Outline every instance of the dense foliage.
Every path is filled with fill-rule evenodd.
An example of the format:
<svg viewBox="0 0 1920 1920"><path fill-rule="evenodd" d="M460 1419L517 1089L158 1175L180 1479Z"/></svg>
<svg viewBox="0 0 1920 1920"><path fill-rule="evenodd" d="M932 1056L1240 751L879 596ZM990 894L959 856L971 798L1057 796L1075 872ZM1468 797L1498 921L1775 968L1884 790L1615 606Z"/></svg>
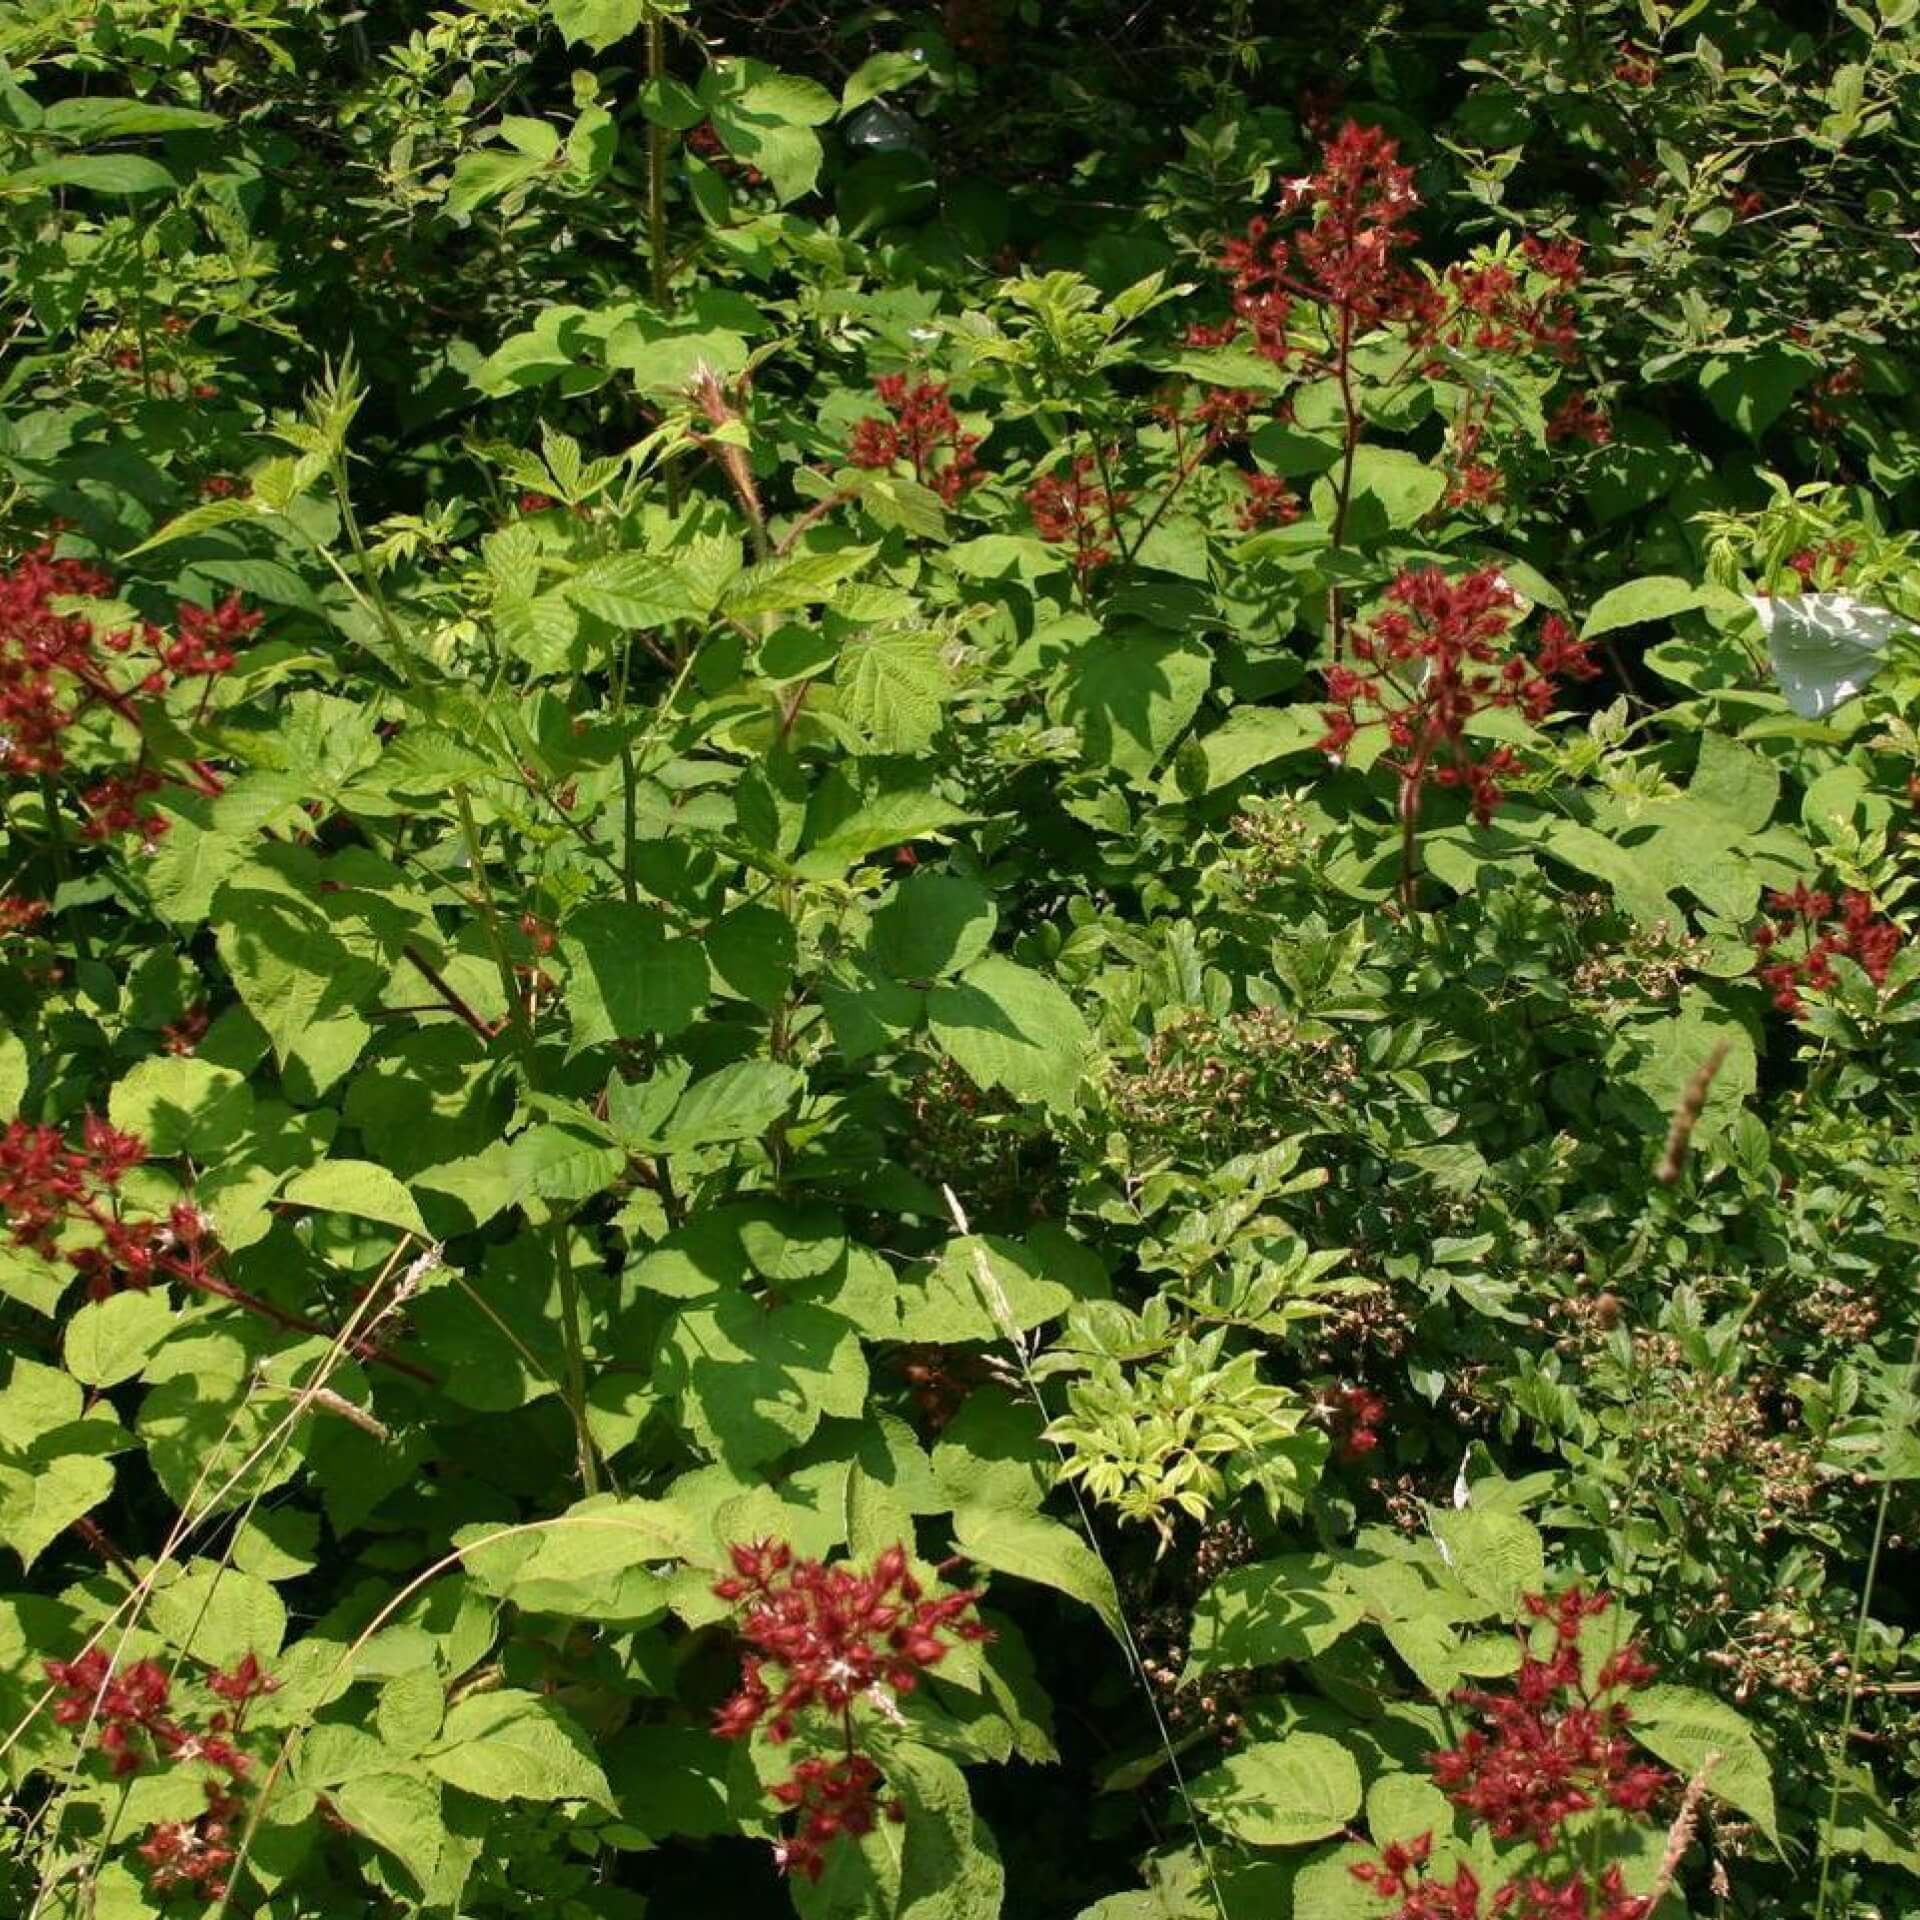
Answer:
<svg viewBox="0 0 1920 1920"><path fill-rule="evenodd" d="M1311 0L1292 8L1090 0L482 0L348 10L317 0L17 0L0 23L0 1734L6 1910L46 1918L772 1914L898 1920L1891 1920L1920 1906L1920 940L1920 361L1920 0Z"/></svg>

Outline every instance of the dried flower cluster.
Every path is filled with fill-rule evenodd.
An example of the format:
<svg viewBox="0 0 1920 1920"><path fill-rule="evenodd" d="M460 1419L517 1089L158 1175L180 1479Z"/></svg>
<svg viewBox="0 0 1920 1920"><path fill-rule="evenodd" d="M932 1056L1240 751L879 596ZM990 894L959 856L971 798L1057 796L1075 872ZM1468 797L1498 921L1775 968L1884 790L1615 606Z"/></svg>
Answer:
<svg viewBox="0 0 1920 1920"><path fill-rule="evenodd" d="M1805 992L1826 990L1836 982L1832 961L1843 957L1856 963L1876 986L1883 985L1905 937L1897 925L1876 913L1871 896L1859 890L1845 890L1837 903L1830 893L1801 884L1790 891L1772 891L1767 900L1769 915L1751 935L1757 956L1755 974L1771 990L1774 1007L1797 1018L1806 1012Z"/></svg>
<svg viewBox="0 0 1920 1920"><path fill-rule="evenodd" d="M981 436L964 431L950 402L948 385L924 380L910 384L904 374L890 374L874 380L875 395L887 410L887 417L868 416L857 423L849 449L849 460L861 468L887 469L906 458L917 481L934 489L950 507L985 476L978 470L976 453Z"/></svg>
<svg viewBox="0 0 1920 1920"><path fill-rule="evenodd" d="M812 1715L842 1746L837 1761L802 1760L788 1780L769 1789L777 1802L800 1816L792 1833L775 1848L782 1872L819 1879L830 1844L843 1834L860 1835L874 1826L882 1778L876 1764L860 1750L853 1708L862 1699L889 1717L897 1713L896 1698L912 1692L957 1640L982 1641L991 1637L973 1612L981 1593L973 1588L930 1594L912 1572L905 1546L889 1547L866 1572L795 1557L785 1542L763 1541L730 1549L734 1573L715 1584L713 1592L739 1610L738 1631L750 1650L742 1653L741 1684L715 1716L714 1730L721 1738L742 1739L763 1724L768 1741L781 1745L794 1736L799 1716Z"/></svg>
<svg viewBox="0 0 1920 1920"><path fill-rule="evenodd" d="M155 1660L140 1660L117 1672L103 1650L93 1646L73 1661L47 1661L44 1671L59 1693L52 1715L58 1724L95 1730L95 1747L108 1757L113 1775L127 1776L150 1764L199 1768L207 1809L195 1817L154 1824L136 1851L148 1863L150 1888L160 1895L187 1888L210 1902L224 1897L235 1854L235 1827L246 1809L239 1790L252 1764L243 1744L248 1704L278 1686L250 1652L229 1671L215 1671L204 1685L222 1704L194 1720L177 1713L172 1678Z"/></svg>

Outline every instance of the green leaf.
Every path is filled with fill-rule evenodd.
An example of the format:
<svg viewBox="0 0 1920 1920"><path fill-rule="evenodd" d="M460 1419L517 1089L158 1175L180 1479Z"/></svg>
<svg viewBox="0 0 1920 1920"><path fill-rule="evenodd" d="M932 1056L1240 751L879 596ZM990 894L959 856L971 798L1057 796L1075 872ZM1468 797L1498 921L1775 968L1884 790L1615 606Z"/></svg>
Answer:
<svg viewBox="0 0 1920 1920"><path fill-rule="evenodd" d="M1053 1588L1091 1607L1118 1639L1123 1639L1118 1598L1112 1577L1101 1558L1069 1527L1026 1508L963 1502L954 1506L952 1521L956 1548L962 1555L992 1570Z"/></svg>
<svg viewBox="0 0 1920 1920"><path fill-rule="evenodd" d="M439 1736L445 1716L445 1686L437 1667L427 1666L397 1675L381 1689L376 1711L376 1725L382 1744L395 1754L414 1755Z"/></svg>
<svg viewBox="0 0 1920 1920"><path fill-rule="evenodd" d="M670 1153L723 1142L759 1139L791 1106L805 1088L804 1075L784 1063L750 1059L731 1063L694 1083L682 1097L662 1131L661 1146Z"/></svg>
<svg viewBox="0 0 1920 1920"><path fill-rule="evenodd" d="M974 1814L964 1775L952 1761L922 1746L900 1745L888 1754L888 1779L905 1803L898 1902L892 1907L893 1920L999 1920L1003 1910L1004 1875L990 1831Z"/></svg>
<svg viewBox="0 0 1920 1920"><path fill-rule="evenodd" d="M564 998L573 1023L572 1052L611 1040L677 1033L689 1025L706 1004L710 985L707 961L697 941L669 936L663 916L656 909L601 901L574 913L567 921L558 947L567 967Z"/></svg>
<svg viewBox="0 0 1920 1920"><path fill-rule="evenodd" d="M869 1375L855 1328L842 1317L805 1301L770 1306L731 1288L709 1300L680 1309L663 1334L655 1379L661 1391L678 1396L682 1418L696 1443L737 1473L756 1467L807 1440L823 1417L858 1418L864 1409Z"/></svg>
<svg viewBox="0 0 1920 1920"><path fill-rule="evenodd" d="M879 753L916 753L931 745L939 731L944 703L954 686L939 634L923 630L878 626L855 629L841 644L833 675L845 717Z"/></svg>
<svg viewBox="0 0 1920 1920"><path fill-rule="evenodd" d="M1352 498L1356 501L1370 494L1378 503L1390 528L1409 528L1440 503L1448 488L1445 471L1402 449L1362 444L1354 458ZM1314 483L1313 517L1330 526L1337 508L1331 478L1323 477Z"/></svg>
<svg viewBox="0 0 1920 1920"><path fill-rule="evenodd" d="M1182 1682L1216 1670L1276 1665L1285 1661L1303 1662L1324 1653L1365 1617L1366 1607L1345 1586L1325 1555L1297 1554L1232 1570L1211 1586L1196 1605L1191 1626L1188 1663Z"/></svg>
<svg viewBox="0 0 1920 1920"><path fill-rule="evenodd" d="M1352 1755L1338 1741L1322 1735L1300 1732L1284 1739L1250 1745L1192 1784L1193 1801L1220 1829L1249 1844L1271 1846L1307 1844L1341 1831L1358 1813L1362 1799L1362 1780Z"/></svg>
<svg viewBox="0 0 1920 1920"><path fill-rule="evenodd" d="M840 112L844 115L885 93L912 82L929 72L929 66L923 54L890 50L871 55L849 76L842 90Z"/></svg>
<svg viewBox="0 0 1920 1920"><path fill-rule="evenodd" d="M1658 1685L1635 1695L1629 1731L1641 1745L1691 1779L1713 1753L1720 1756L1707 1780L1708 1793L1750 1817L1777 1846L1779 1840L1770 1765L1749 1723L1738 1712L1709 1695L1685 1687Z"/></svg>
<svg viewBox="0 0 1920 1920"><path fill-rule="evenodd" d="M149 1622L177 1650L211 1666L229 1667L253 1653L269 1669L285 1641L287 1607L269 1582L233 1567L203 1560L195 1562L153 1590Z"/></svg>
<svg viewBox="0 0 1920 1920"><path fill-rule="evenodd" d="M394 1227L426 1241L432 1237L412 1196L398 1178L379 1165L368 1161L342 1159L325 1161L292 1179L280 1197L289 1204L326 1212L341 1213Z"/></svg>
<svg viewBox="0 0 1920 1920"><path fill-rule="evenodd" d="M448 1835L441 1809L441 1790L439 1782L417 1771L383 1771L348 1778L328 1795L339 1818L399 1861L424 1893L436 1874Z"/></svg>
<svg viewBox="0 0 1920 1920"><path fill-rule="evenodd" d="M125 1291L80 1307L68 1322L63 1347L64 1364L75 1379L93 1388L108 1388L138 1376L148 1360L175 1325L177 1315L163 1291Z"/></svg>
<svg viewBox="0 0 1920 1920"><path fill-rule="evenodd" d="M83 144L92 141L217 129L226 124L218 114L129 98L71 97L53 102L46 110L43 130Z"/></svg>
<svg viewBox="0 0 1920 1920"><path fill-rule="evenodd" d="M547 159L523 153L489 149L464 155L454 167L446 197L446 209L457 218L467 218L487 204L507 197L548 171Z"/></svg>
<svg viewBox="0 0 1920 1920"><path fill-rule="evenodd" d="M595 51L602 51L636 30L648 16L654 0L549 0L553 22L570 45L585 44Z"/></svg>
<svg viewBox="0 0 1920 1920"><path fill-rule="evenodd" d="M625 630L656 629L672 621L693 616L698 610L672 563L661 556L636 552L622 552L589 562L564 584L565 596L582 609Z"/></svg>
<svg viewBox="0 0 1920 1920"><path fill-rule="evenodd" d="M1786 410L1796 393L1820 371L1820 361L1809 352L1778 343L1746 347L1736 355L1711 356L1700 365L1699 382L1710 404L1721 419L1756 441Z"/></svg>
<svg viewBox="0 0 1920 1920"><path fill-rule="evenodd" d="M1162 802L1201 797L1276 759L1311 752L1327 732L1325 718L1316 707L1296 706L1280 708L1252 707L1239 709L1221 726L1183 746L1159 784L1158 793Z"/></svg>
<svg viewBox="0 0 1920 1920"><path fill-rule="evenodd" d="M532 1693L507 1689L468 1696L449 1709L440 1739L423 1757L425 1766L447 1783L489 1800L522 1799L541 1801L582 1800L616 1812L611 1791L592 1747L573 1719L556 1704Z"/></svg>
<svg viewBox="0 0 1920 1920"><path fill-rule="evenodd" d="M0 176L0 193L34 191L70 187L112 196L132 196L175 189L179 183L166 168L153 160L130 154L101 154L97 155L69 155Z"/></svg>
<svg viewBox="0 0 1920 1920"><path fill-rule="evenodd" d="M894 889L873 916L870 938L871 957L894 978L905 981L928 980L963 969L982 955L990 944L998 915L990 896L977 882L931 868L920 868Z"/></svg>
<svg viewBox="0 0 1920 1920"><path fill-rule="evenodd" d="M1078 729L1084 755L1092 765L1114 767L1136 781L1143 781L1193 719L1211 681L1213 661L1208 649L1196 641L1144 634L1102 636L1077 650L1070 661L1059 702L1060 718Z"/></svg>
<svg viewBox="0 0 1920 1920"><path fill-rule="evenodd" d="M1594 604L1579 632L1584 641L1643 622L1662 621L1702 605L1702 591L1678 576L1655 575L1634 580L1609 590Z"/></svg>
<svg viewBox="0 0 1920 1920"><path fill-rule="evenodd" d="M152 1155L163 1158L188 1152L203 1160L212 1159L234 1145L253 1118L254 1096L241 1073L194 1058L157 1057L139 1062L114 1086L108 1100L108 1116L113 1126L145 1138Z"/></svg>
<svg viewBox="0 0 1920 1920"><path fill-rule="evenodd" d="M110 1461L90 1454L68 1454L37 1462L26 1470L0 1464L0 1540L17 1553L27 1568L67 1527L104 1501L113 1490L114 1472Z"/></svg>
<svg viewBox="0 0 1920 1920"><path fill-rule="evenodd" d="M938 984L927 996L927 1022L936 1040L978 1085L1003 1087L1019 1099L1062 1108L1073 1104L1092 1051L1092 1035L1070 997L1052 980L1003 956L990 954L970 965L955 981Z"/></svg>
<svg viewBox="0 0 1920 1920"><path fill-rule="evenodd" d="M17 1116L20 1104L30 1082L30 1064L26 1048L19 1035L11 1031L0 1030L0 1121L8 1121Z"/></svg>
<svg viewBox="0 0 1920 1920"><path fill-rule="evenodd" d="M1507 1616L1518 1616L1523 1595L1545 1590L1545 1550L1538 1530L1520 1515L1469 1508L1440 1510L1431 1521L1443 1562L1468 1590Z"/></svg>

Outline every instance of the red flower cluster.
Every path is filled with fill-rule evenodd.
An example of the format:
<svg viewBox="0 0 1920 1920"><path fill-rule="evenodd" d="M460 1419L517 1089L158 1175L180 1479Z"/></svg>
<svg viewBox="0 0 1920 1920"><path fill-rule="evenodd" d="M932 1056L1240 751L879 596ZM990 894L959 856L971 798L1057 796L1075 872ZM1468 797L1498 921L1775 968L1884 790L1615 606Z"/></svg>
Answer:
<svg viewBox="0 0 1920 1920"><path fill-rule="evenodd" d="M48 902L10 894L0 896L0 933L20 933L36 925L49 911Z"/></svg>
<svg viewBox="0 0 1920 1920"><path fill-rule="evenodd" d="M158 1823L137 1850L150 1867L150 1885L157 1894L187 1886L210 1900L222 1898L235 1853L232 1833L245 1805L235 1790L252 1764L241 1744L248 1703L278 1687L251 1652L229 1672L215 1671L206 1682L207 1689L229 1706L209 1713L197 1728L172 1715L172 1681L157 1661L141 1660L116 1673L106 1653L94 1646L74 1660L45 1662L46 1676L61 1692L52 1714L60 1725L98 1728L96 1744L117 1777L132 1774L150 1761L205 1767L212 1775L202 1781L208 1810L192 1819Z"/></svg>
<svg viewBox="0 0 1920 1920"><path fill-rule="evenodd" d="M1510 747L1479 754L1464 736L1466 724L1478 711L1512 707L1536 722L1545 718L1553 704L1557 679L1590 677L1599 671L1584 646L1557 615L1547 618L1533 659L1507 650L1518 598L1497 571L1481 570L1452 582L1436 569L1404 570L1386 590L1391 609L1352 637L1358 669L1336 664L1324 674L1330 705L1322 712L1329 729L1319 744L1326 754L1340 756L1367 721L1385 721L1394 753L1383 761L1403 781L1402 816L1416 817L1424 780L1465 788L1474 816L1485 824L1503 798L1499 780L1519 764Z"/></svg>
<svg viewBox="0 0 1920 1920"><path fill-rule="evenodd" d="M1450 266L1438 288L1425 294L1418 334L1430 343L1487 353L1524 354L1541 347L1562 358L1572 357L1577 330L1577 315L1565 295L1583 274L1577 242L1523 243L1523 259L1537 276L1532 280L1508 261L1496 259Z"/></svg>
<svg viewBox="0 0 1920 1920"><path fill-rule="evenodd" d="M1824 990L1834 985L1833 958L1844 957L1856 962L1876 986L1883 985L1905 937L1897 924L1875 914L1871 896L1859 890L1845 890L1837 906L1831 894L1802 885L1789 892L1773 891L1767 901L1770 916L1755 929L1752 939L1757 955L1755 973L1772 990L1774 1007L1797 1017L1805 1012L1804 990Z"/></svg>
<svg viewBox="0 0 1920 1920"><path fill-rule="evenodd" d="M910 386L905 375L891 374L875 379L875 395L887 409L890 418L870 416L857 423L849 449L851 463L864 468L890 468L903 457L910 461L916 481L932 487L950 507L984 477L977 469L976 452L981 436L964 432L948 398L949 386L922 380Z"/></svg>
<svg viewBox="0 0 1920 1920"><path fill-rule="evenodd" d="M851 1753L838 1761L815 1758L799 1762L790 1778L769 1788L774 1800L797 1816L793 1834L775 1845L775 1862L782 1872L818 1881L824 1871L828 1847L843 1834L857 1837L875 1829L883 1778L877 1765L863 1754ZM905 1819L905 1806L896 1799L887 1804L887 1817L898 1822Z"/></svg>
<svg viewBox="0 0 1920 1920"><path fill-rule="evenodd" d="M1611 441L1613 430L1610 418L1603 406L1589 394L1575 392L1567 395L1549 418L1546 430L1548 442L1556 444L1576 439L1585 441L1594 446L1604 446Z"/></svg>
<svg viewBox="0 0 1920 1920"><path fill-rule="evenodd" d="M1627 40L1621 43L1613 70L1613 76L1628 85L1643 88L1652 86L1657 82L1659 71L1657 56Z"/></svg>
<svg viewBox="0 0 1920 1920"><path fill-rule="evenodd" d="M1283 478L1258 472L1244 475L1246 492L1235 513L1239 530L1250 533L1268 528L1289 525L1299 519L1302 510L1301 503Z"/></svg>
<svg viewBox="0 0 1920 1920"><path fill-rule="evenodd" d="M1510 1694L1468 1689L1454 1697L1488 1721L1488 1728L1469 1728L1458 1747L1428 1756L1434 1778L1454 1802L1483 1821L1498 1840L1526 1837L1543 1850L1553 1846L1566 1819L1603 1803L1631 1813L1645 1813L1669 1779L1664 1769L1639 1761L1624 1731L1632 1712L1620 1696L1648 1682L1654 1673L1631 1642L1604 1661L1591 1692L1583 1680L1581 1643L1585 1622L1608 1611L1611 1597L1574 1586L1556 1599L1529 1595L1525 1603L1531 1616L1554 1625L1554 1651L1542 1660L1527 1646Z"/></svg>
<svg viewBox="0 0 1920 1920"><path fill-rule="evenodd" d="M1842 581L1858 550L1857 543L1849 539L1837 539L1824 542L1817 547L1801 548L1789 557L1786 564L1800 579L1805 589L1812 590L1823 575L1829 587L1837 585Z"/></svg>
<svg viewBox="0 0 1920 1920"><path fill-rule="evenodd" d="M1132 498L1127 491L1106 488L1092 477L1097 466L1093 454L1076 455L1066 476L1044 474L1027 489L1025 498L1035 526L1043 539L1074 546L1074 566L1083 581L1113 557L1113 546L1118 540L1118 516Z"/></svg>
<svg viewBox="0 0 1920 1920"><path fill-rule="evenodd" d="M181 603L171 636L150 622L101 635L83 614L56 612L57 600L104 597L114 590L110 577L83 562L55 557L50 545L30 552L0 577L0 771L24 775L55 774L66 764L63 736L91 705L104 705L145 738L147 725L139 697L161 697L185 680L210 682L233 667L240 647L262 621L232 594L212 610ZM135 829L150 849L169 824L164 816L141 804L167 777L144 762L94 783L81 797L90 817L83 831L93 839ZM143 655L137 680L122 686L111 671L114 658ZM217 774L195 761L185 776L205 793L221 790Z"/></svg>
<svg viewBox="0 0 1920 1920"><path fill-rule="evenodd" d="M166 785L164 777L151 768L138 768L122 774L111 775L82 791L81 801L89 816L81 831L90 840L137 829L145 848L151 850L171 827L167 817L150 809L143 810L142 801Z"/></svg>
<svg viewBox="0 0 1920 1920"><path fill-rule="evenodd" d="M1334 308L1345 336L1417 310L1426 284L1400 258L1417 238L1408 224L1420 206L1411 169L1399 162L1397 144L1388 134L1349 120L1324 149L1318 172L1288 183L1279 204L1282 216L1312 210L1311 224L1292 234L1277 232L1264 216L1251 222L1244 236L1226 243L1218 263L1231 280L1233 317L1220 327L1191 329L1188 338L1193 345L1225 345L1244 327L1251 333L1253 351L1278 365L1293 357L1288 331L1294 300L1304 298Z"/></svg>
<svg viewBox="0 0 1920 1920"><path fill-rule="evenodd" d="M83 615L55 613L53 601L64 597L99 598L113 591L109 577L80 561L56 558L50 544L27 554L0 577L0 771L28 774L57 771L64 764L59 738L78 715L79 705L63 692L57 674L76 682L82 694L108 694L94 650L94 628Z"/></svg>
<svg viewBox="0 0 1920 1920"><path fill-rule="evenodd" d="M80 1147L70 1147L58 1129L15 1119L0 1134L0 1212L7 1217L10 1242L48 1259L63 1257L97 1300L124 1286L145 1290L157 1279L177 1279L206 1290L227 1292L210 1274L211 1250L207 1223L192 1205L174 1205L165 1220L124 1220L115 1190L124 1176L147 1157L146 1143L88 1114ZM76 1226L91 1232L86 1245L61 1248L63 1230Z"/></svg>
<svg viewBox="0 0 1920 1920"><path fill-rule="evenodd" d="M1356 1464L1378 1448L1380 1438L1377 1427L1388 1411L1386 1400L1369 1389L1357 1387L1338 1391L1332 1397L1328 1412L1334 1436L1337 1457L1348 1464Z"/></svg>
<svg viewBox="0 0 1920 1920"><path fill-rule="evenodd" d="M913 1692L923 1672L944 1658L954 1640L983 1641L991 1636L972 1614L980 1592L970 1588L930 1596L912 1572L904 1545L882 1551L868 1573L796 1558L784 1542L764 1541L730 1548L734 1574L714 1584L714 1594L743 1610L738 1629L752 1650L742 1654L741 1685L716 1714L713 1731L724 1739L742 1739L764 1720L768 1739L778 1745L793 1737L795 1716L812 1708L835 1723L845 1751L837 1762L801 1761L789 1780L769 1789L778 1803L802 1813L801 1825L776 1851L783 1870L819 1878L825 1846L839 1834L870 1831L881 1777L875 1763L857 1750L853 1707L864 1696L890 1712L894 1696ZM767 1668L777 1669L777 1683L769 1683Z"/></svg>
<svg viewBox="0 0 1920 1920"><path fill-rule="evenodd" d="M1437 1783L1501 1841L1524 1839L1536 1850L1538 1868L1489 1891L1469 1865L1457 1862L1450 1879L1431 1869L1433 1833L1383 1847L1377 1859L1354 1864L1349 1871L1381 1899L1398 1903L1390 1920L1645 1920L1650 1902L1627 1892L1619 1866L1552 1873L1566 1819L1605 1804L1636 1819L1645 1817L1670 1776L1656 1766L1640 1762L1622 1731L1631 1717L1623 1695L1649 1682L1654 1672L1630 1642L1603 1661L1591 1690L1585 1684L1581 1643L1587 1622L1607 1612L1611 1599L1575 1586L1555 1598L1532 1594L1523 1601L1529 1621L1551 1624L1553 1649L1546 1659L1534 1654L1530 1626L1522 1630L1522 1664L1510 1694L1465 1689L1454 1697L1487 1720L1491 1729L1471 1728L1457 1748L1427 1756Z"/></svg>
<svg viewBox="0 0 1920 1920"><path fill-rule="evenodd" d="M1643 1920L1650 1908L1646 1900L1626 1893L1620 1867L1608 1867L1593 1884L1578 1871L1555 1884L1535 1876L1505 1884L1488 1894L1477 1874L1464 1861L1457 1864L1451 1881L1435 1876L1416 1877L1413 1870L1431 1854L1431 1834L1407 1846L1389 1845L1377 1866L1362 1863L1350 1869L1356 1877L1369 1882L1378 1897L1401 1901L1391 1920L1570 1920Z"/></svg>
<svg viewBox="0 0 1920 1920"><path fill-rule="evenodd" d="M949 1647L942 1634L978 1641L989 1635L969 1613L981 1594L972 1588L929 1597L911 1572L904 1546L885 1550L868 1574L794 1558L788 1545L771 1541L731 1548L735 1575L715 1584L716 1596L746 1608L739 1630L755 1651L742 1656L742 1686L719 1711L714 1730L725 1738L741 1738L771 1712L767 1736L777 1744L791 1737L794 1714L813 1706L839 1717L860 1697L880 1687L902 1695L916 1688L921 1672L941 1661ZM780 1669L782 1684L776 1695L763 1676L768 1664Z"/></svg>

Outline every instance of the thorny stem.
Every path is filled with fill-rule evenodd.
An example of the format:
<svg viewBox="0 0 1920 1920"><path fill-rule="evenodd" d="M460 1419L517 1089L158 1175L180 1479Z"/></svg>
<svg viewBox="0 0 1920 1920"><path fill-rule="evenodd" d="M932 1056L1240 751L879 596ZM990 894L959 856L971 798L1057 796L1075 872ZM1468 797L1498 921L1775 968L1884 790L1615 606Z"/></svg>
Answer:
<svg viewBox="0 0 1920 1920"><path fill-rule="evenodd" d="M403 957L416 968L440 997L443 1006L455 1014L473 1031L484 1040L491 1042L496 1030L483 1020L415 946L409 944L402 948Z"/></svg>

